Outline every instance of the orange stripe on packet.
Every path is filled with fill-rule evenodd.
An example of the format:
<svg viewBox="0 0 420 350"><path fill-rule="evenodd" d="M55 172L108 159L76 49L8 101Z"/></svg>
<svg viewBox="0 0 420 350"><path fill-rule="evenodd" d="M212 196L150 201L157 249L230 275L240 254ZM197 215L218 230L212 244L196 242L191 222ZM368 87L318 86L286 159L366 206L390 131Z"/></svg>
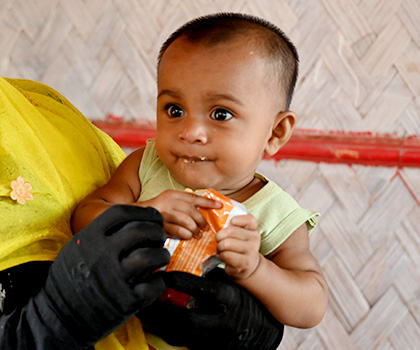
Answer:
<svg viewBox="0 0 420 350"><path fill-rule="evenodd" d="M199 239L181 240L172 238L168 238L165 244L165 249L171 245L176 247L173 252L169 264L165 267L165 271L181 271L190 273L200 277L207 271L206 268L209 263L211 258L215 256L217 251L217 242L215 238L217 232L225 226L230 215L235 206L234 201L212 189L202 191L198 194L220 202L224 205L218 209L198 208L210 226L209 230L202 232L202 237ZM169 289L168 288L165 299L168 298L173 303L180 306L187 306L190 298L189 295ZM246 214L245 210L240 214ZM217 260L215 265L221 261ZM180 241L177 245L175 241Z"/></svg>
<svg viewBox="0 0 420 350"><path fill-rule="evenodd" d="M199 193L206 197L219 201L224 205L218 209L199 208L199 210L209 224L210 229L202 232L202 237L199 239L181 240L173 253L169 264L166 266L165 271L181 271L190 273L201 277L203 273L202 263L213 256L214 256L217 250L217 243L215 239L216 233L223 228L234 205L231 199L219 193L212 189ZM169 245L168 241L165 246Z"/></svg>

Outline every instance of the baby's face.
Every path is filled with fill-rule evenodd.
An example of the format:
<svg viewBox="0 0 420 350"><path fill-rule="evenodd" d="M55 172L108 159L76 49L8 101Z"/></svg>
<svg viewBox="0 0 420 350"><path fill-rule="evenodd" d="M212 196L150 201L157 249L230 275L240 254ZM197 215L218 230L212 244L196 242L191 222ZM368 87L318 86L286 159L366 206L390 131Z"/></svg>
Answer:
<svg viewBox="0 0 420 350"><path fill-rule="evenodd" d="M280 112L275 102L278 96L274 83L268 83L265 60L259 56L252 43L237 40L211 47L193 45L179 38L168 49L163 56L159 67L156 146L160 158L176 180L185 186L194 189L212 188L226 194L229 194L243 188L253 179L255 171L264 153L267 143L271 136L276 115Z"/></svg>

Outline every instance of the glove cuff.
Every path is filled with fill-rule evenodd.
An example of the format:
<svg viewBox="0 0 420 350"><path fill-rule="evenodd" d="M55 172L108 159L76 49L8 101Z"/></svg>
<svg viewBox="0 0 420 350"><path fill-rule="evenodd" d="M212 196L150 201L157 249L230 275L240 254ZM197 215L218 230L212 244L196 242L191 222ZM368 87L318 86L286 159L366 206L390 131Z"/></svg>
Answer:
<svg viewBox="0 0 420 350"><path fill-rule="evenodd" d="M279 330L278 334L273 342L270 347L267 348L267 350L277 350L283 338L284 332L284 326L283 324L279 324Z"/></svg>

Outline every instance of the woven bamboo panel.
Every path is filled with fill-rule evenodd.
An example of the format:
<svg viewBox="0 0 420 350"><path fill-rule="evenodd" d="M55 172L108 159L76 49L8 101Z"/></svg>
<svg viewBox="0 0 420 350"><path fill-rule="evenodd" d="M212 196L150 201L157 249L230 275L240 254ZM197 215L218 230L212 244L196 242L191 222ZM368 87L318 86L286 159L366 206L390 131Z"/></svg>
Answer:
<svg viewBox="0 0 420 350"><path fill-rule="evenodd" d="M300 76L292 108L299 116L298 127L325 130L368 131L406 136L420 133L420 0L415 0L187 0L0 0L0 75L37 80L50 85L60 91L90 119L104 119L108 113L124 116L127 121L155 119L155 62L160 45L170 33L183 23L197 16L222 11L244 12L263 17L281 27L297 46L301 60ZM319 226L311 237L312 250L323 266L330 288L330 302L326 316L320 325L310 330L287 329L280 350L420 349L420 169L337 165L292 161L263 161L261 171L277 182L304 206L322 212Z"/></svg>

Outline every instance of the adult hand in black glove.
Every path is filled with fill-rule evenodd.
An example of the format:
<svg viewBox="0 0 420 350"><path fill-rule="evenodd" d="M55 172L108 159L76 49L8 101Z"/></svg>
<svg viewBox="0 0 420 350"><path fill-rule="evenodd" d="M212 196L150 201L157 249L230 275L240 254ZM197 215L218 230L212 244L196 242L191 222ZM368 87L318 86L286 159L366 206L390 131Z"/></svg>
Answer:
<svg viewBox="0 0 420 350"><path fill-rule="evenodd" d="M162 217L154 208L142 208L134 206L117 205L112 207L98 217L87 227L79 232L65 245L52 265L44 288L47 299L65 326L80 345L84 346L96 343L130 318L134 313L158 299L165 292L165 285L160 275L151 273L169 262L169 253L162 248L165 238L165 234L162 228Z"/></svg>
<svg viewBox="0 0 420 350"><path fill-rule="evenodd" d="M192 350L222 349L263 350L273 350L277 348L281 341L283 334L283 325L277 322L261 303L243 288L232 282L222 269L217 268L204 278L181 272L174 272L162 273L163 279L168 287L193 296L196 300L197 307L190 309L176 306L168 302L158 301L136 314L150 329L154 333L172 345L185 346Z"/></svg>

